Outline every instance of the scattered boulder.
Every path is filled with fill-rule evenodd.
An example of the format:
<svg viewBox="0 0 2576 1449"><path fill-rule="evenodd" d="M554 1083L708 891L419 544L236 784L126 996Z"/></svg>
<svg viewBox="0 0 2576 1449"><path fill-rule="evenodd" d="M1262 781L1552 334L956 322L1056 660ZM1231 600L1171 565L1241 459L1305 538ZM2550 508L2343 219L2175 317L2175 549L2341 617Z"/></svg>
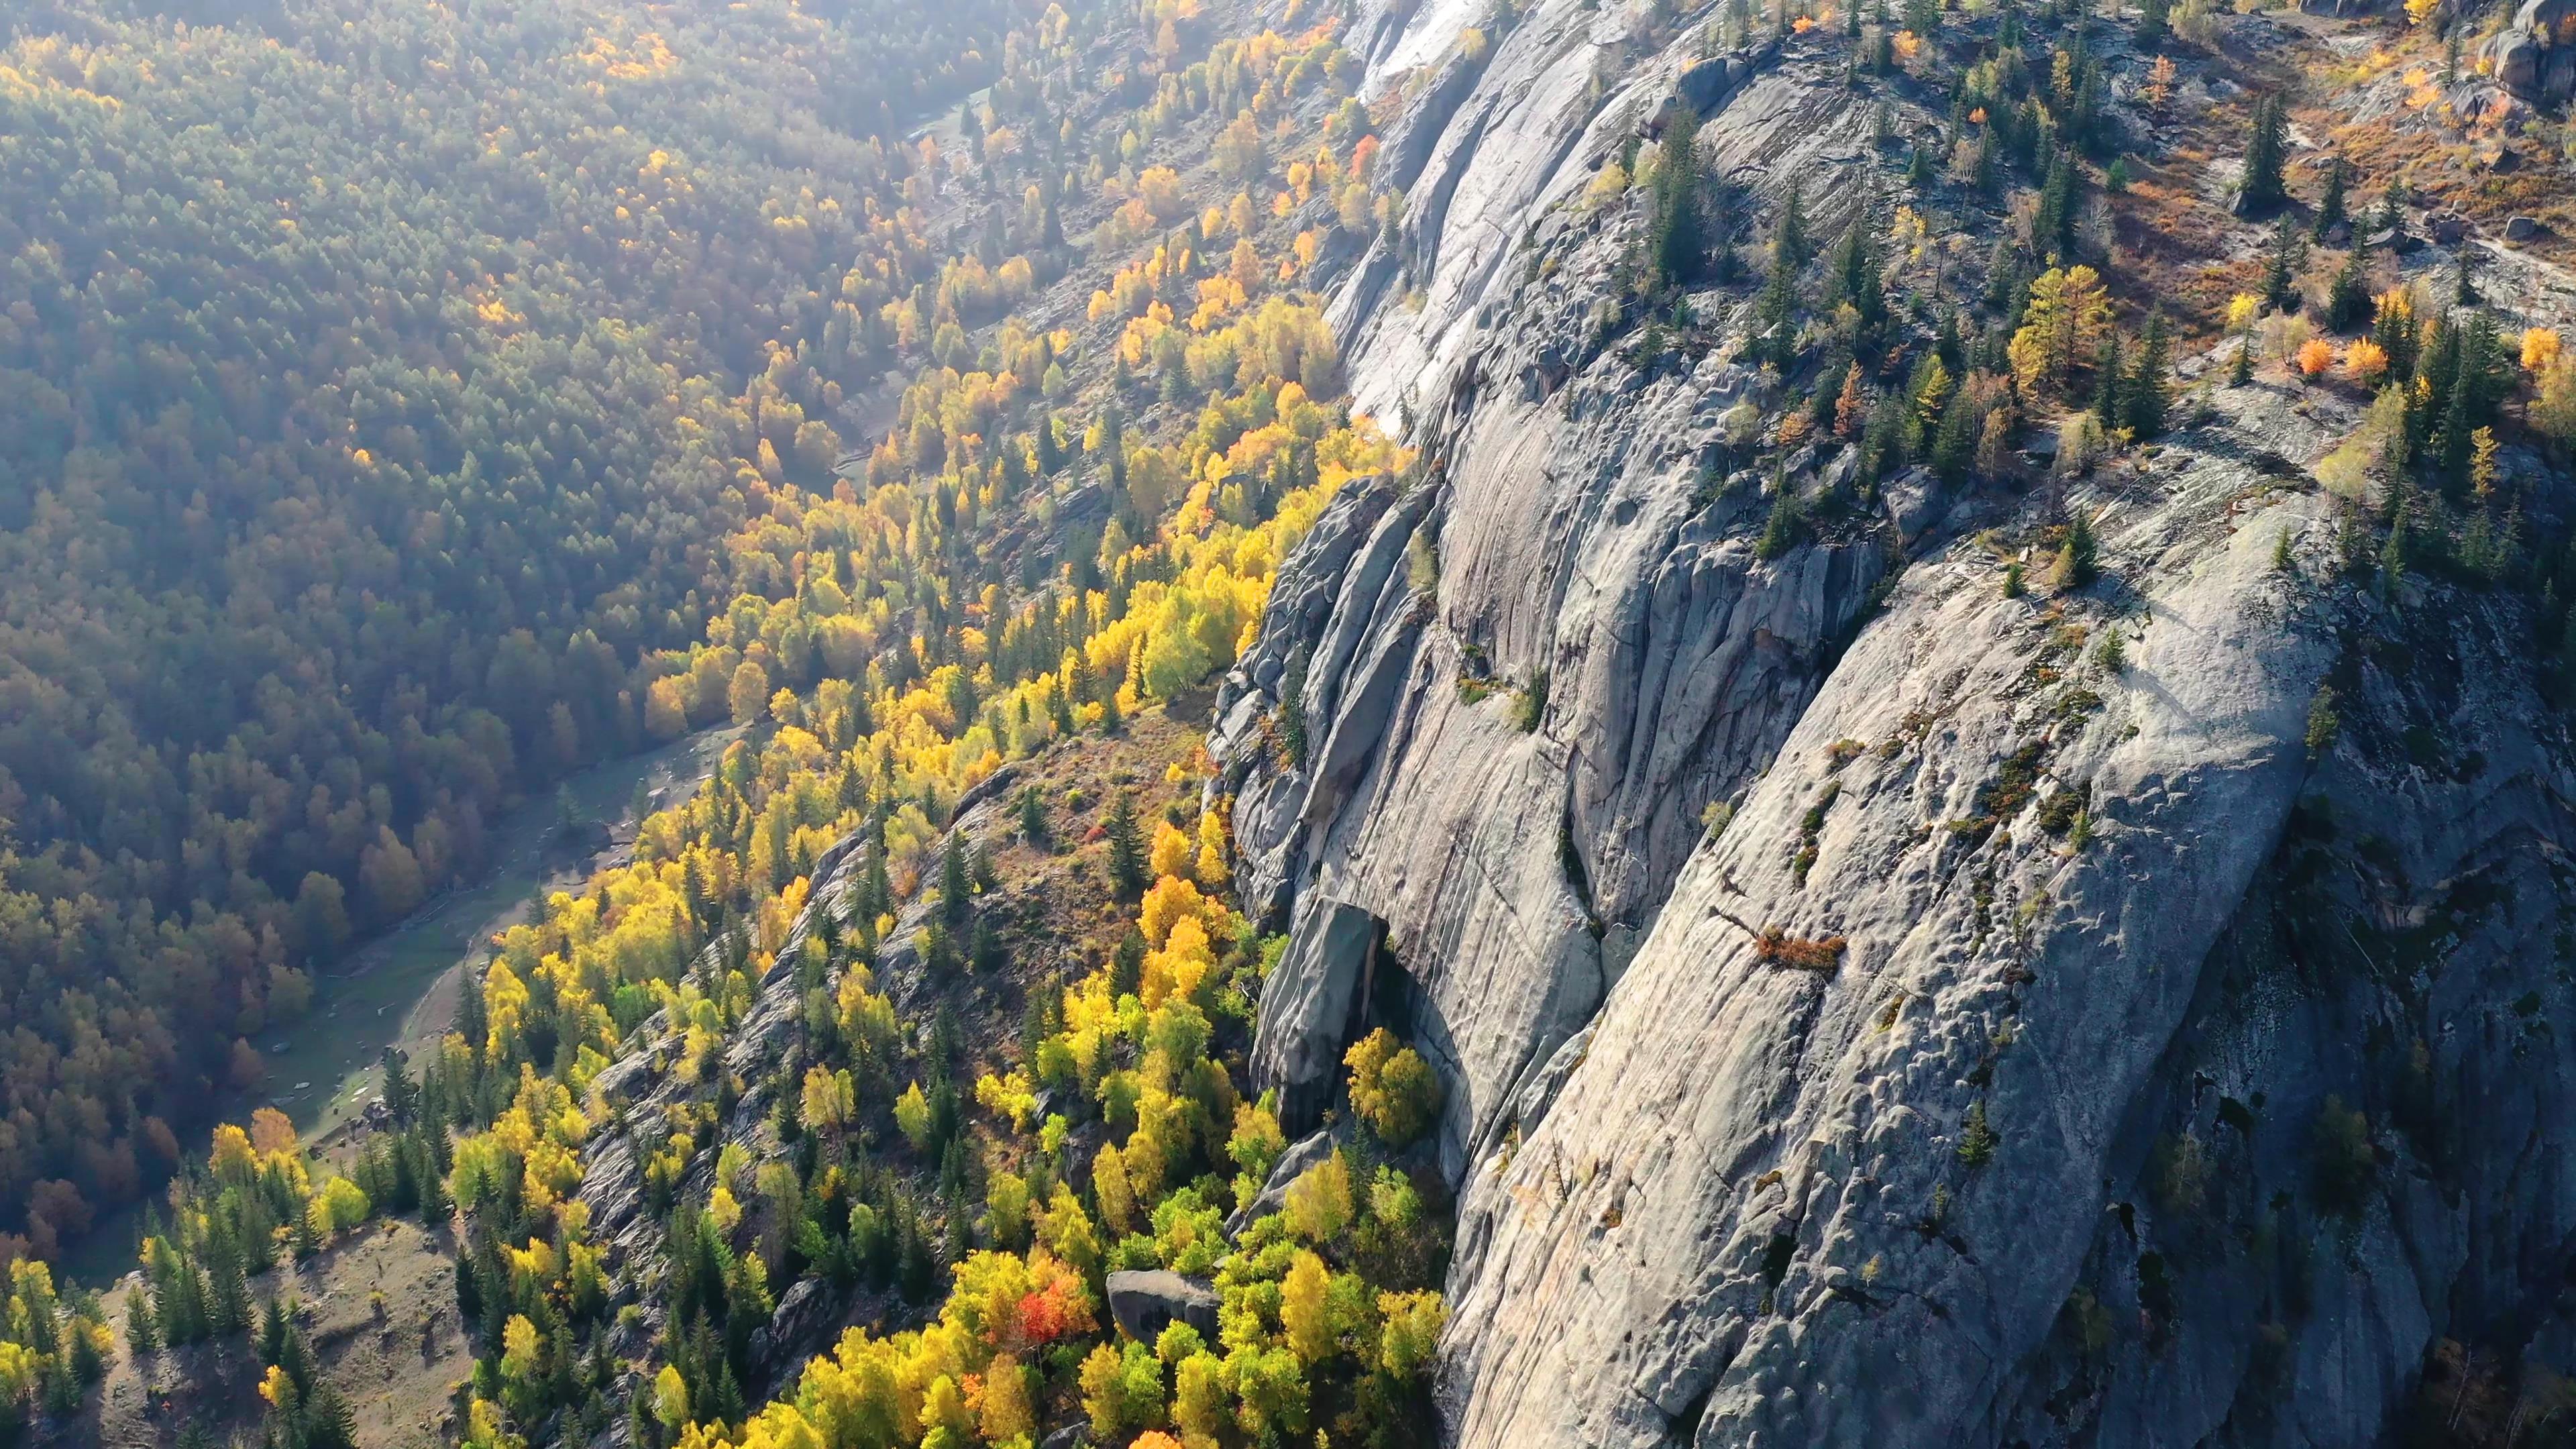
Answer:
<svg viewBox="0 0 2576 1449"><path fill-rule="evenodd" d="M2505 239L2514 242L2530 241L2537 236L2539 228L2534 218L2523 215L2516 215L2507 220L2504 230Z"/></svg>
<svg viewBox="0 0 2576 1449"><path fill-rule="evenodd" d="M1906 469L1883 486L1882 494L1888 515L1904 541L1911 544L1927 532L1942 515L1947 498L1947 492L1940 478L1930 467L1917 464Z"/></svg>
<svg viewBox="0 0 2576 1449"><path fill-rule="evenodd" d="M775 1373L800 1360L819 1347L837 1323L838 1315L823 1278L809 1277L798 1280L781 1299L766 1329Z"/></svg>
<svg viewBox="0 0 2576 1449"><path fill-rule="evenodd" d="M2465 239L2468 232L2468 221L2458 214L2445 212L2427 217L2428 230L2434 242L2440 245L2455 246Z"/></svg>
<svg viewBox="0 0 2576 1449"><path fill-rule="evenodd" d="M1150 1343L1172 1322L1184 1322L1197 1329L1211 1344L1217 1340L1219 1299L1209 1284L1166 1270L1112 1272L1107 1276L1106 1289L1112 1316L1126 1335Z"/></svg>
<svg viewBox="0 0 2576 1449"><path fill-rule="evenodd" d="M1335 1146L1348 1137L1350 1120L1346 1117L1329 1129L1319 1130L1288 1147L1252 1203L1239 1208L1226 1221L1225 1230L1230 1237L1237 1237L1259 1219L1282 1210L1286 1189L1306 1172L1327 1159Z"/></svg>
<svg viewBox="0 0 2576 1449"><path fill-rule="evenodd" d="M1289 946L1266 984L1252 1051L1251 1068L1256 1090L1278 1090L1280 1121L1292 1131L1310 1127L1332 1095L1344 1046L1365 1003L1368 977L1382 931L1381 922L1368 911L1314 893L1300 903Z"/></svg>

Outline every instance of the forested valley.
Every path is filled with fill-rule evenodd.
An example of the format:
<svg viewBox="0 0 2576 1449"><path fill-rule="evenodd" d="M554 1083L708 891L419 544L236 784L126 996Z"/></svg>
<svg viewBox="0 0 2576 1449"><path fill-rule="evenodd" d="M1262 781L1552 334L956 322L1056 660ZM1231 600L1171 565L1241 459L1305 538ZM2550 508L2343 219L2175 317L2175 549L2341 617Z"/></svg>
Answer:
<svg viewBox="0 0 2576 1449"><path fill-rule="evenodd" d="M956 0L32 0L0 25L0 1449L1081 1449L1759 1445L2514 1449L2576 1435L2576 873L2576 515L2565 483L2576 432L2576 0L1869 0ZM315 1114L267 1076L328 1032L400 940L490 892L397 1039ZM573 819L574 789L666 747L694 772L606 820ZM521 828L556 791L569 864L523 892Z"/></svg>
<svg viewBox="0 0 2576 1449"><path fill-rule="evenodd" d="M1207 687L1253 638L1278 564L1349 478L1413 476L1415 459L1350 406L1313 286L1397 215L1334 14L1204 14L1193 0L1095 6L248 3L56 4L20 29L0 66L3 286L0 520L8 611L0 811L9 828L0 1127L0 1433L146 1434L304 1449L403 1443L1025 1444L1072 1421L1106 1442L1420 1441L1447 1240L1446 1190L1426 1153L1441 1088L1420 1054L1381 1031L1350 1052L1353 1123L1264 1197L1289 1143L1244 1071L1259 980L1283 947L1231 902L1226 802L1202 795ZM726 722L748 727L702 790L643 816L628 860L491 943L437 1052L386 1058L377 1129L315 1142L257 1100L261 1034L293 1025L348 947L477 872L495 814L586 762ZM345 1299L371 1263L374 1332L419 1331L418 1371L389 1389L355 1378L313 1303ZM48 1267L106 1212L145 1197L140 1273L106 1297ZM1211 1288L1142 1324L1112 1304L1109 1277L1168 1271ZM1293 718L1271 732L1282 759L1309 748Z"/></svg>
<svg viewBox="0 0 2576 1449"><path fill-rule="evenodd" d="M703 628L737 596L790 592L801 500L830 495L848 421L839 409L903 354L991 319L1061 264L1042 68L1069 46L1069 21L969 3L894 18L870 8L735 7L661 19L614 5L393 6L352 2L271 6L272 28L209 28L141 7L61 5L0 54L0 537L0 877L0 1084L0 1228L47 1250L169 1169L215 1093L257 1085L262 1028L294 1020L342 949L483 866L486 823L573 766L736 713L727 692L744 661L800 688L890 639L888 615L713 642ZM902 126L998 80L992 99L1032 141L996 158L1015 186L1044 175L1043 201L988 209ZM962 256L942 243L989 209L1002 218Z"/></svg>

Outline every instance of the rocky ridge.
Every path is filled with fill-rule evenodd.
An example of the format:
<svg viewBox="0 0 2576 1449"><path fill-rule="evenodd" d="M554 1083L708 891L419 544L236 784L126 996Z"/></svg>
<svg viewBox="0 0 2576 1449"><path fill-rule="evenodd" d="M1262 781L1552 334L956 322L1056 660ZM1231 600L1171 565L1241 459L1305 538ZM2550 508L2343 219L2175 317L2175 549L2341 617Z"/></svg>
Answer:
<svg viewBox="0 0 2576 1449"><path fill-rule="evenodd" d="M1463 1197L1441 1394L1460 1445L2358 1443L2380 1436L2443 1336L2568 1361L2559 1287L2576 1241L2576 1164L2544 1128L2570 1107L2566 901L2572 749L2547 700L2524 605L2419 579L2376 593L2343 580L2340 505L2305 473L2353 421L2349 408L2263 386L2211 389L2146 463L2060 489L1944 496L1917 477L1887 489L1888 520L1850 524L1768 561L1750 543L1759 483L1730 471L1726 414L1779 401L1771 379L1716 353L1639 367L1602 340L1634 214L1584 204L1586 178L1695 74L1714 168L1775 206L1794 177L1822 233L1870 196L1869 110L1801 43L1711 60L1695 38L1655 39L1613 12L1542 3L1472 62L1430 33L1458 16L1378 17L1376 54L1430 67L1397 127L1413 208L1336 294L1359 395L1409 421L1427 468L1346 493L1284 568L1263 635L1221 694L1212 749L1232 793L1246 899L1291 927L1252 1063L1297 1120L1328 1104L1341 1045L1370 1020L1409 1028L1450 1084L1441 1154ZM2103 577L2050 598L2005 598L1994 538L2026 538L2077 508L2100 518ZM1849 464L1810 450L1783 471L1814 489ZM1308 747L1292 761L1276 729L1292 684ZM1721 292L1698 298L1723 336L1750 320Z"/></svg>

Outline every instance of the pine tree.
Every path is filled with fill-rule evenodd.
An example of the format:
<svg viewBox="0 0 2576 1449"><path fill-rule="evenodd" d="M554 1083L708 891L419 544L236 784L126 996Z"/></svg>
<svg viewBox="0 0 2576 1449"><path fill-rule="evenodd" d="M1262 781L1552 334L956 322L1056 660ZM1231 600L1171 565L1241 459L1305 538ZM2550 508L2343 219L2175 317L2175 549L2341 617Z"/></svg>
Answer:
<svg viewBox="0 0 2576 1449"><path fill-rule="evenodd" d="M422 1170L419 1174L419 1213L424 1225L434 1231L447 1225L453 1216L454 1206L445 1186L445 1172L436 1167L436 1152L429 1142L425 1141L418 1148ZM444 1137L443 1129L439 1129L437 1136Z"/></svg>
<svg viewBox="0 0 2576 1449"><path fill-rule="evenodd" d="M2294 310L2299 299L2296 284L2297 273L2305 263L2307 252L2306 235L2285 218L2276 231L2266 270L2264 297L2266 304L2277 310Z"/></svg>
<svg viewBox="0 0 2576 1449"><path fill-rule="evenodd" d="M1061 458L1055 432L1052 410L1041 409L1034 422L1032 430L1036 468L1040 476L1051 477L1061 465Z"/></svg>
<svg viewBox="0 0 2576 1449"><path fill-rule="evenodd" d="M1857 313L1863 333L1875 328L1883 318L1885 310L1882 275L1869 232L1869 209L1864 205L1829 259L1825 305L1830 309L1849 303Z"/></svg>
<svg viewBox="0 0 2576 1449"><path fill-rule="evenodd" d="M2367 316L2372 304L2368 278L2366 249L2356 245L2349 253L2330 284L2325 311L2328 329L2340 332L2358 326Z"/></svg>
<svg viewBox="0 0 2576 1449"><path fill-rule="evenodd" d="M384 1100L394 1122L399 1126L409 1124L417 1106L417 1089L407 1072L407 1056L395 1046L387 1045L380 1056Z"/></svg>
<svg viewBox="0 0 2576 1449"><path fill-rule="evenodd" d="M2239 209L2246 214L2260 214L2286 201L2284 170L2286 143L2286 116L2278 97L2267 95L2257 101L2239 191Z"/></svg>
<svg viewBox="0 0 2576 1449"><path fill-rule="evenodd" d="M1774 236L1775 263L1783 263L1792 271L1803 266L1809 258L1811 245L1807 234L1803 198L1803 182L1793 179Z"/></svg>
<svg viewBox="0 0 2576 1449"><path fill-rule="evenodd" d="M228 1337L250 1327L252 1310L248 1286L239 1257L226 1232L219 1224L207 1243L207 1267L209 1283L208 1311L210 1332L217 1337Z"/></svg>
<svg viewBox="0 0 2576 1449"><path fill-rule="evenodd" d="M866 878L863 898L866 916L872 920L891 911L893 902L886 860L886 849L881 840L871 842L868 852Z"/></svg>
<svg viewBox="0 0 2576 1449"><path fill-rule="evenodd" d="M2043 184L2033 228L2034 241L2053 246L2057 256L2072 257L2074 253L2075 225L2077 217L2076 174L2070 153L2061 150L2053 159Z"/></svg>
<svg viewBox="0 0 2576 1449"><path fill-rule="evenodd" d="M1308 658L1303 650L1291 656L1281 679L1279 695L1278 727L1281 746L1292 769L1304 766L1308 746L1307 727L1303 698L1308 669Z"/></svg>
<svg viewBox="0 0 2576 1449"><path fill-rule="evenodd" d="M2125 379L2121 337L2116 327L2106 328L2096 364L2095 390L2091 410L2106 432L2124 425Z"/></svg>
<svg viewBox="0 0 2576 1449"><path fill-rule="evenodd" d="M1114 798L1104 824L1109 848L1109 868L1113 887L1122 896L1134 896L1146 887L1146 856L1135 814L1132 792L1122 789Z"/></svg>
<svg viewBox="0 0 2576 1449"><path fill-rule="evenodd" d="M1784 255L1775 253L1769 277L1755 304L1755 323L1767 340L1767 349L1772 361L1785 367L1795 356L1796 338L1794 324L1797 307L1795 269Z"/></svg>
<svg viewBox="0 0 2576 1449"><path fill-rule="evenodd" d="M1652 190L1648 248L1652 276L1658 289L1679 288L1698 274L1705 248L1701 209L1703 182L1696 141L1700 121L1695 109L1685 101L1674 104L1665 126Z"/></svg>
<svg viewBox="0 0 2576 1449"><path fill-rule="evenodd" d="M964 924L971 908L971 889L963 843L963 831L950 831L943 850L940 879L941 904L944 915L952 926Z"/></svg>
<svg viewBox="0 0 2576 1449"><path fill-rule="evenodd" d="M2436 471L2446 486L2456 487L2465 481L2472 450L2474 388L2455 381L2442 413L2442 418L2428 446ZM2463 350L2463 371L2466 364Z"/></svg>
<svg viewBox="0 0 2576 1449"><path fill-rule="evenodd" d="M259 1351L262 1362L274 1365L283 1365L287 1356L288 1321L284 1304L280 1298L271 1296L262 1313L259 1329Z"/></svg>
<svg viewBox="0 0 2576 1449"><path fill-rule="evenodd" d="M2089 514L2078 508L2071 517L2060 552L2053 566L2051 585L2060 590L2081 589L2097 576L2098 544Z"/></svg>
<svg viewBox="0 0 2576 1449"><path fill-rule="evenodd" d="M2373 232L2387 232L2393 247L2403 228L2403 207L2405 200L2405 188L2402 180L2392 181L2384 193L2372 228Z"/></svg>
<svg viewBox="0 0 2576 1449"><path fill-rule="evenodd" d="M1945 408L1934 437L1930 461L1935 472L1946 482L1955 484L1966 477L1973 459L1979 418L1964 392L1954 392Z"/></svg>
<svg viewBox="0 0 2576 1449"><path fill-rule="evenodd" d="M2349 179L2348 167L2340 156L2335 156L2330 164L2326 187L2318 207L2312 235L2321 240L2336 226L2346 220L2347 194Z"/></svg>
<svg viewBox="0 0 2576 1449"><path fill-rule="evenodd" d="M2156 437L2164 430L2170 405L2168 373L2170 344L2169 331L2160 311L2151 315L2138 354L2137 364L2127 381L2123 420L2137 439Z"/></svg>
<svg viewBox="0 0 2576 1449"><path fill-rule="evenodd" d="M137 1285L129 1288L125 1299L126 1335L132 1353L139 1357L154 1353L159 1346L156 1323L151 1307L141 1286Z"/></svg>

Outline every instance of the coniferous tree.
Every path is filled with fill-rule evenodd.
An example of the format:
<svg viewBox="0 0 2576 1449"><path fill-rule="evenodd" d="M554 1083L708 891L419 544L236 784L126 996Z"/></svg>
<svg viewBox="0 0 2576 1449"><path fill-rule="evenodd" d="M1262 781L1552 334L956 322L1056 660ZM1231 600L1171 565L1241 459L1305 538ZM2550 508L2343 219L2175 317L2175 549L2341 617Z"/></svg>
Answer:
<svg viewBox="0 0 2576 1449"><path fill-rule="evenodd" d="M2152 438L2164 430L2169 409L2169 329L2160 311L2151 315L2140 346L2136 364L2126 383L2125 423L2137 438Z"/></svg>
<svg viewBox="0 0 2576 1449"><path fill-rule="evenodd" d="M1967 476L1974 457L1979 420L1974 409L1962 390L1953 394L1943 411L1932 445L1930 465L1945 482L1957 483Z"/></svg>
<svg viewBox="0 0 2576 1449"><path fill-rule="evenodd" d="M2286 154L2286 115L2279 98L2267 94L2256 103L2239 192L2239 208L2247 215L2264 213L2286 200L2284 169Z"/></svg>
<svg viewBox="0 0 2576 1449"><path fill-rule="evenodd" d="M251 1326L252 1306L248 1285L239 1254L228 1229L219 1221L209 1234L206 1249L206 1268L209 1282L208 1315L210 1332L217 1337L228 1337Z"/></svg>
<svg viewBox="0 0 2576 1449"><path fill-rule="evenodd" d="M2127 379L2124 373L2121 337L2116 327L2108 327L2105 332L2096 364L2095 392L2090 408L2106 432L2124 425L2124 406Z"/></svg>
<svg viewBox="0 0 2576 1449"><path fill-rule="evenodd" d="M1292 655L1282 675L1279 688L1278 728L1281 746L1292 769L1304 766L1308 746L1307 727L1303 698L1308 670L1308 656L1301 650Z"/></svg>
<svg viewBox="0 0 2576 1449"><path fill-rule="evenodd" d="M2368 316L2372 303L2368 278L2366 249L2356 245L2348 254L2330 284L2325 311L2328 329L2340 332L2356 327Z"/></svg>
<svg viewBox="0 0 2576 1449"><path fill-rule="evenodd" d="M139 1357L153 1354L159 1347L157 1327L152 1308L140 1284L129 1288L125 1299L126 1329L128 1344L133 1354Z"/></svg>
<svg viewBox="0 0 2576 1449"><path fill-rule="evenodd" d="M2077 214L2076 174L2070 153L2060 151L2053 159L2043 184L2033 228L2033 241L2045 247L2053 247L2059 257L2073 256Z"/></svg>
<svg viewBox="0 0 2576 1449"><path fill-rule="evenodd" d="M1827 262L1826 307L1833 308L1849 303L1858 315L1862 331L1867 334L1883 320L1885 312L1882 273L1870 235L1868 207L1863 207Z"/></svg>
<svg viewBox="0 0 2576 1449"><path fill-rule="evenodd" d="M1785 254L1775 250L1769 277L1755 304L1755 322L1767 338L1767 351L1773 361L1784 366L1795 356L1796 344L1793 324L1796 310L1795 268Z"/></svg>
<svg viewBox="0 0 2576 1449"><path fill-rule="evenodd" d="M2079 508L2072 514L2060 551L2053 568L2051 583L2061 590L2082 588L2096 577L2098 545L2089 513Z"/></svg>
<svg viewBox="0 0 2576 1449"><path fill-rule="evenodd" d="M2405 203L2405 188L2402 179L2392 181L2383 195L2371 227L2373 233L2386 232L2393 248L2403 229L2403 207Z"/></svg>
<svg viewBox="0 0 2576 1449"><path fill-rule="evenodd" d="M941 905L947 921L953 926L963 926L971 908L971 887L961 831L951 830L943 850L940 879Z"/></svg>
<svg viewBox="0 0 2576 1449"><path fill-rule="evenodd" d="M411 1121L417 1106L417 1089L407 1071L408 1059L397 1047L387 1045L380 1058L384 1102L396 1126L406 1125Z"/></svg>
<svg viewBox="0 0 2576 1449"><path fill-rule="evenodd" d="M2306 234L2285 219L2276 230L2272 248L2267 261L2264 296L2267 305L2279 310L2295 310L2300 299L2296 285L2297 272L2304 265L2307 254Z"/></svg>
<svg viewBox="0 0 2576 1449"><path fill-rule="evenodd" d="M2325 191L2319 202L2312 235L2321 240L2336 226L2346 220L2347 196L2349 172L2344 160L2339 155L2331 159Z"/></svg>
<svg viewBox="0 0 2576 1449"><path fill-rule="evenodd" d="M1698 275L1705 248L1702 212L1703 180L1696 142L1699 120L1696 110L1686 101L1675 103L1666 122L1652 190L1648 243L1651 274L1658 289L1678 288Z"/></svg>
<svg viewBox="0 0 2576 1449"><path fill-rule="evenodd" d="M283 1300L272 1295L262 1313L259 1330L259 1352L263 1362L283 1366L288 1355L289 1322Z"/></svg>
<svg viewBox="0 0 2576 1449"><path fill-rule="evenodd" d="M1114 798L1104 824L1109 848L1109 870L1114 889L1122 896L1134 896L1147 885L1145 852L1135 814L1132 792L1121 789Z"/></svg>
<svg viewBox="0 0 2576 1449"><path fill-rule="evenodd" d="M1791 272L1804 266L1811 254L1803 204L1803 182L1793 178L1775 231L1773 248L1776 261L1784 263Z"/></svg>

